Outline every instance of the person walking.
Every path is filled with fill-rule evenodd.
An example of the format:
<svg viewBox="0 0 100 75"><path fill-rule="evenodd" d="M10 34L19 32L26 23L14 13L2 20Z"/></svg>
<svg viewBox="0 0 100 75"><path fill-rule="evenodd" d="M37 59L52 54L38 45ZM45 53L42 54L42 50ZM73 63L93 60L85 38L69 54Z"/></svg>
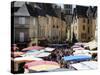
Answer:
<svg viewBox="0 0 100 75"><path fill-rule="evenodd" d="M19 49L19 47L17 47L17 44L13 44L12 51L18 51Z"/></svg>

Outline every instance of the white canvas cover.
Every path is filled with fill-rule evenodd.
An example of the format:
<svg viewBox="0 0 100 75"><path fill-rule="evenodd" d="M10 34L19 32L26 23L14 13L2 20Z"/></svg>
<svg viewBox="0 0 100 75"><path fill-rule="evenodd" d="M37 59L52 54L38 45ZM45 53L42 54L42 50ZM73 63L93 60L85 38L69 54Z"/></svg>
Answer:
<svg viewBox="0 0 100 75"><path fill-rule="evenodd" d="M70 65L72 66L72 67L78 70L88 70L97 69L97 65L98 65L96 61L84 61L86 62L82 62Z"/></svg>

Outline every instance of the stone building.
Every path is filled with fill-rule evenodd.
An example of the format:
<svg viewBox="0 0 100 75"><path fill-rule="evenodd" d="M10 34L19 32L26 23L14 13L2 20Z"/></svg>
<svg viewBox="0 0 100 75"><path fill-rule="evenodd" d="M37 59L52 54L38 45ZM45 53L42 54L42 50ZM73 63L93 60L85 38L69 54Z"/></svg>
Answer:
<svg viewBox="0 0 100 75"><path fill-rule="evenodd" d="M67 41L71 41L71 29L72 17L73 6L69 4L65 4L64 7L64 11L65 17L67 28L66 29L67 37Z"/></svg>
<svg viewBox="0 0 100 75"><path fill-rule="evenodd" d="M11 16L12 20L12 26L14 30L13 31L14 33L13 34L14 38L13 41L14 39L13 43L21 43L25 44L25 43L29 42L29 40L31 36L31 30L35 30L30 28L32 27L30 26L35 26L34 23L34 22L36 15L34 15L35 13L30 7L29 5L24 2L18 2L19 3L13 2L12 5L12 12L11 10L12 13L11 14L12 18ZM19 4L21 3L21 5ZM20 5L17 5L18 4Z"/></svg>
<svg viewBox="0 0 100 75"><path fill-rule="evenodd" d="M24 2L20 4L22 5L20 7L14 6L16 2L13 2L12 5L12 12L11 17L12 15L12 21L14 21L14 23L11 23L15 25L12 25L14 29L14 42L12 43L29 43L27 42L32 41L32 43L36 43L37 44L41 42L42 40L46 40L50 43L57 43L65 41L66 37L66 24L61 12L61 8L56 5L57 4L42 3L38 3L26 2L28 3ZM18 5L21 2L17 2Z"/></svg>
<svg viewBox="0 0 100 75"><path fill-rule="evenodd" d="M95 14L97 11L96 10L97 8L96 7L86 6L81 6L77 5L75 9L74 7L73 21L71 27L71 38L73 42L73 39L80 42L87 42L95 39L95 35L96 25L97 24L96 21L97 16L96 18Z"/></svg>

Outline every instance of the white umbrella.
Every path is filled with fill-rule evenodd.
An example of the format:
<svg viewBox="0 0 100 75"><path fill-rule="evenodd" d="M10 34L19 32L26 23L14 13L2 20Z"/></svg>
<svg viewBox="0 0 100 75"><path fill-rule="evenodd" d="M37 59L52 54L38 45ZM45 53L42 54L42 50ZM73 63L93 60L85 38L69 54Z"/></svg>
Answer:
<svg viewBox="0 0 100 75"><path fill-rule="evenodd" d="M33 72L36 71L46 71L53 70L61 67L60 66L58 63L51 61L34 61L32 62L26 63L24 67L25 67L25 69L33 70Z"/></svg>
<svg viewBox="0 0 100 75"><path fill-rule="evenodd" d="M36 57L46 57L50 55L52 53L45 52L43 52L39 54L38 53Z"/></svg>
<svg viewBox="0 0 100 75"><path fill-rule="evenodd" d="M99 51L95 50L97 51L89 51L90 54L97 53Z"/></svg>
<svg viewBox="0 0 100 75"><path fill-rule="evenodd" d="M83 62L72 64L70 66L78 70L88 70L97 69L98 63L95 61L85 61Z"/></svg>
<svg viewBox="0 0 100 75"><path fill-rule="evenodd" d="M73 50L84 50L84 48L80 47L76 48L73 48Z"/></svg>
<svg viewBox="0 0 100 75"><path fill-rule="evenodd" d="M50 52L56 49L54 48L47 47L46 46L45 51L50 51Z"/></svg>
<svg viewBox="0 0 100 75"><path fill-rule="evenodd" d="M20 57L14 58L14 61L18 62L16 61L23 62L24 62L36 60L43 60L40 58L29 56L25 57Z"/></svg>
<svg viewBox="0 0 100 75"><path fill-rule="evenodd" d="M97 43L94 39L93 41L91 41L87 43L86 43L84 47L89 47L90 49L91 50L97 48Z"/></svg>
<svg viewBox="0 0 100 75"><path fill-rule="evenodd" d="M39 54L43 52L44 51L36 51L34 52L28 52L22 55L20 55L24 57L29 56L34 56L35 57Z"/></svg>
<svg viewBox="0 0 100 75"><path fill-rule="evenodd" d="M92 69L97 69L98 67L98 62L94 61L84 61L86 62L82 62L80 63L84 64Z"/></svg>
<svg viewBox="0 0 100 75"><path fill-rule="evenodd" d="M74 51L75 54L80 53L84 54L85 53L89 53L91 51L87 50L74 50L75 52Z"/></svg>
<svg viewBox="0 0 100 75"><path fill-rule="evenodd" d="M84 64L78 63L74 64L71 64L70 67L75 69L76 70L89 70L89 68L88 67L83 65Z"/></svg>

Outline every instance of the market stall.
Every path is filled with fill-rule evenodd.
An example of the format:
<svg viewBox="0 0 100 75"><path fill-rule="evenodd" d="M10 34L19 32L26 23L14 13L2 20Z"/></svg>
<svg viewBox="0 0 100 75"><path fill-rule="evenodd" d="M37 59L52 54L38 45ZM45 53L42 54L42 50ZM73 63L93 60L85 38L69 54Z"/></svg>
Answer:
<svg viewBox="0 0 100 75"><path fill-rule="evenodd" d="M90 50L97 50L97 43L94 39L93 41L91 41L87 43L86 43L84 47L87 48L85 47L89 47Z"/></svg>
<svg viewBox="0 0 100 75"><path fill-rule="evenodd" d="M92 59L91 58L91 56L85 55L72 55L70 56L64 56L62 59L65 61L84 61Z"/></svg>
<svg viewBox="0 0 100 75"><path fill-rule="evenodd" d="M47 47L43 50L50 52L56 49L54 48Z"/></svg>
<svg viewBox="0 0 100 75"><path fill-rule="evenodd" d="M98 63L95 61L84 61L86 62L74 63L76 64L71 64L70 66L71 70L72 68L76 70L93 70L99 68L97 67Z"/></svg>
<svg viewBox="0 0 100 75"><path fill-rule="evenodd" d="M32 61L34 62L26 63L24 67L25 67L25 72L29 72L32 71L30 72L34 71L32 72L38 71L38 72L42 71L46 71L53 70L61 67L60 66L58 63L51 61Z"/></svg>
<svg viewBox="0 0 100 75"><path fill-rule="evenodd" d="M30 47L29 47L22 49L22 51L29 50L40 50L45 48L46 47L36 46L32 46Z"/></svg>
<svg viewBox="0 0 100 75"><path fill-rule="evenodd" d="M11 58L11 62L12 60L14 64L14 71L17 71L15 72L19 71L19 67L21 63L32 62L30 61L42 60L41 58L37 58L32 56L33 57L26 56L28 57L21 57ZM21 68L22 68L22 67L21 66Z"/></svg>

